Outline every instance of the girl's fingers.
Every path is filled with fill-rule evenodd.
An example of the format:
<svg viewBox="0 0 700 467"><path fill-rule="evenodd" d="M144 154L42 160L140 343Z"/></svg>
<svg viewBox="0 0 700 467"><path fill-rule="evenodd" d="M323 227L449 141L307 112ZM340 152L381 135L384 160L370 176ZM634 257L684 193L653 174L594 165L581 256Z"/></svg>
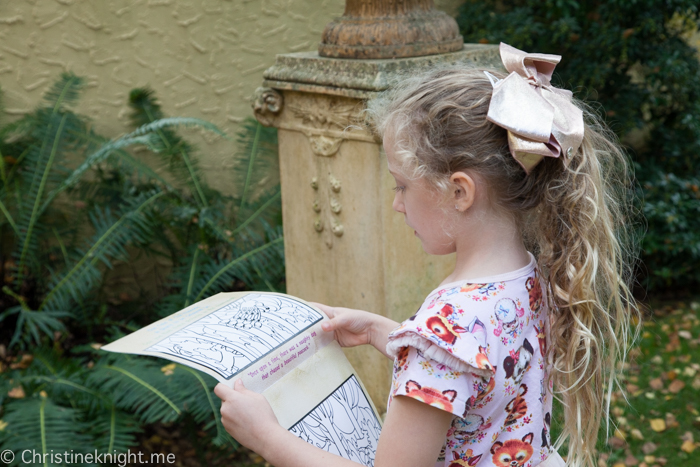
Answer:
<svg viewBox="0 0 700 467"><path fill-rule="evenodd" d="M218 383L214 389L215 394L223 401L224 401L232 395L232 394L236 392L231 388L227 386L222 383Z"/></svg>
<svg viewBox="0 0 700 467"><path fill-rule="evenodd" d="M245 387L243 381L239 378L234 384L234 389L235 391L243 393L252 392Z"/></svg>
<svg viewBox="0 0 700 467"><path fill-rule="evenodd" d="M310 303L323 311L329 318L333 318L336 315L334 307L315 302L310 302Z"/></svg>
<svg viewBox="0 0 700 467"><path fill-rule="evenodd" d="M335 317L323 322L321 327L324 331L329 332L338 330L342 330L347 324L347 320L343 317Z"/></svg>
<svg viewBox="0 0 700 467"><path fill-rule="evenodd" d="M338 330L336 329L342 328L343 322L344 321L340 318L335 317L328 320L323 321L321 326L323 330L328 332Z"/></svg>

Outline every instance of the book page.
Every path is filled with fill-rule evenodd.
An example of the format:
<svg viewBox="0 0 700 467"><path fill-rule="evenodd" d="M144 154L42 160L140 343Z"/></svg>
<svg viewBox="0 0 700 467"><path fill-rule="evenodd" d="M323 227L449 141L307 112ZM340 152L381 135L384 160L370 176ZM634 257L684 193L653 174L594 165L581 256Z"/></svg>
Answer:
<svg viewBox="0 0 700 467"><path fill-rule="evenodd" d="M232 381L235 376L248 372L273 377L264 386L268 386L293 367L319 348L328 344L332 339L320 330L320 322L327 317L320 311L299 299L283 294L255 292L251 293L219 293L101 348L108 351L157 356L181 363L209 374L221 382Z"/></svg>
<svg viewBox="0 0 700 467"><path fill-rule="evenodd" d="M101 349L115 352L157 356L203 371L230 387L240 378L248 389L264 394L281 424L297 436L320 448L367 466L373 466L381 422L374 406L357 375L331 333L322 332L321 322L328 318L319 310L300 299L284 294L260 292L217 294L105 346Z"/></svg>
<svg viewBox="0 0 700 467"><path fill-rule="evenodd" d="M356 375L351 375L332 393L303 418L288 430L296 436L324 450L341 456L367 466L373 466L381 425L376 416L374 409Z"/></svg>
<svg viewBox="0 0 700 467"><path fill-rule="evenodd" d="M146 349L148 351L181 357L209 368L228 380L240 372L244 371L267 355L282 347L299 334L324 318L322 314L304 303L285 296L251 293L220 308L201 318Z"/></svg>

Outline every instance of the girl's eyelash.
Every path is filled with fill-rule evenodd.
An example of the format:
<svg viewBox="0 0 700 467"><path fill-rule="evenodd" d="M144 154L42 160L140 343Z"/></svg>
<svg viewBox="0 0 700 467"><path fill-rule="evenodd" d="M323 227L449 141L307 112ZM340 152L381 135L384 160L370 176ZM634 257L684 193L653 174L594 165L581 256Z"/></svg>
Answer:
<svg viewBox="0 0 700 467"><path fill-rule="evenodd" d="M405 190L405 186L397 186L393 188L394 193L395 192L399 192L399 191L403 192Z"/></svg>

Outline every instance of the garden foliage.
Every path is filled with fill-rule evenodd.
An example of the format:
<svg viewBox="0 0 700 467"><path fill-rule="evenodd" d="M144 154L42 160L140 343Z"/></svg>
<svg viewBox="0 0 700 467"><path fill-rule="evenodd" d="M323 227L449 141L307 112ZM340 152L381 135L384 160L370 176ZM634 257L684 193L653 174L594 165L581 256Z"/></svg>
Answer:
<svg viewBox="0 0 700 467"><path fill-rule="evenodd" d="M0 447L17 452L30 448L38 452L122 452L136 444L136 437L146 423L171 422L185 415L208 431L214 444L236 446L220 424L219 401L212 393L214 379L186 367L149 358L110 354L99 350L99 346L217 292L237 289L284 290L284 268L275 133L251 120L244 125L231 181L235 196L226 196L209 186L200 174L194 148L176 132L186 126L227 138L216 126L194 118L165 118L150 89L135 89L129 97L135 131L110 141L94 132L90 121L73 110L85 81L80 77L65 73L46 95L43 103L33 113L0 128L0 344ZM167 265L168 278L132 296L123 291L116 295L106 279L115 267L138 259ZM144 163L147 154L157 167Z"/></svg>
<svg viewBox="0 0 700 467"><path fill-rule="evenodd" d="M458 19L465 41L497 44L502 41L526 51L557 54L563 57L555 72L554 84L571 90L581 99L599 101L599 110L627 148L635 164L641 209L646 219L646 233L642 241L642 278L653 291L661 292L669 288L690 288L700 285L700 194L698 187L700 168L700 67L697 50L690 46L686 39L699 28L700 6L696 0L666 0L558 1L520 0L509 2L490 0L468 0L461 8Z"/></svg>

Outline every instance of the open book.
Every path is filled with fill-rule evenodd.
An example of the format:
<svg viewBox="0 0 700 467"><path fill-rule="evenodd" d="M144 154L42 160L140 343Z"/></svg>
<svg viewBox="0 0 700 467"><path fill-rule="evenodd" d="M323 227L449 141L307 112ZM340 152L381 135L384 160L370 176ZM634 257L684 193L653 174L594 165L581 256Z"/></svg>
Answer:
<svg viewBox="0 0 700 467"><path fill-rule="evenodd" d="M380 417L356 373L332 335L321 330L321 322L328 318L323 312L300 299L285 294L261 292L237 292L214 295L103 347L107 351L155 356L167 359L201 371L232 387L236 379L241 379L247 388L265 396L282 425L297 436L320 448L367 466L373 466L377 443L381 428Z"/></svg>

